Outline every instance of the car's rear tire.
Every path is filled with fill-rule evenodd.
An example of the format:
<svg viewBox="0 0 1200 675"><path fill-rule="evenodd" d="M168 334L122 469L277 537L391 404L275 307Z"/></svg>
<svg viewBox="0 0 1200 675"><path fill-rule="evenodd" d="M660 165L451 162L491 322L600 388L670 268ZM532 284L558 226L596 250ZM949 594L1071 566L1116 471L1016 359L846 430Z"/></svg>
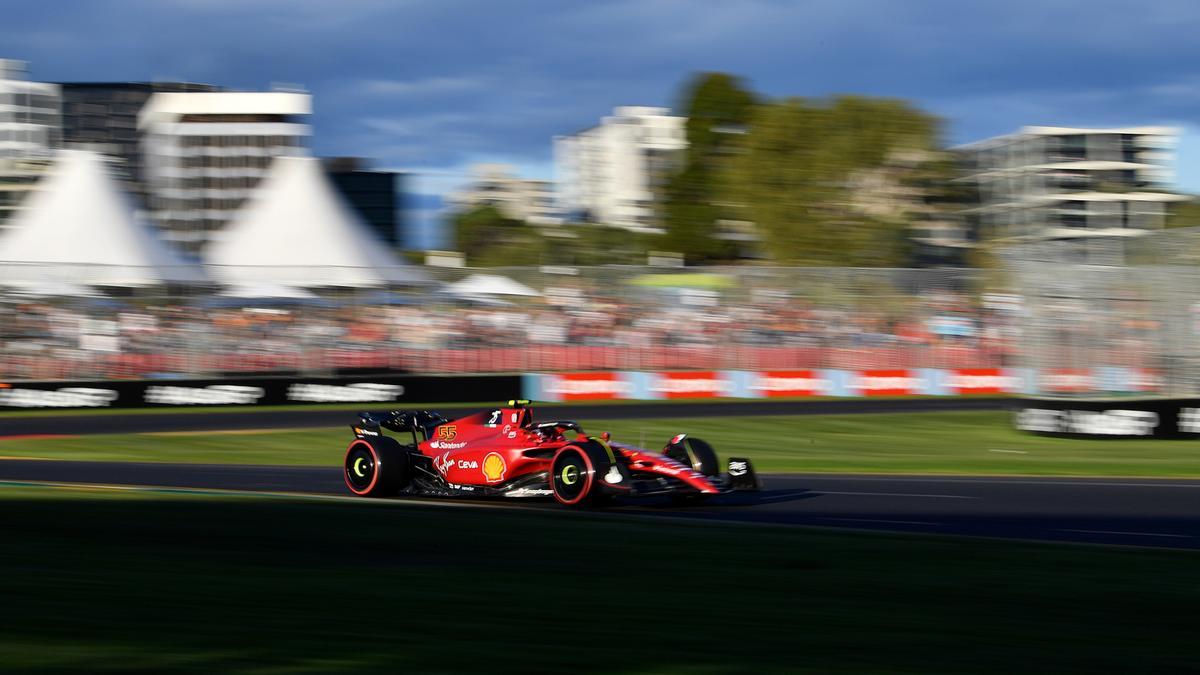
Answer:
<svg viewBox="0 0 1200 675"><path fill-rule="evenodd" d="M381 436L375 439L357 438L351 442L347 449L344 462L344 478L347 486L353 494L366 497L382 497L396 494L408 481L410 470L408 454L404 447L392 438Z"/></svg>
<svg viewBox="0 0 1200 675"><path fill-rule="evenodd" d="M588 441L567 445L558 450L552 459L549 480L551 489L556 500L561 504L568 506L580 506L599 505L604 499L600 487L600 481L612 465L612 461L605 449L595 442Z"/></svg>

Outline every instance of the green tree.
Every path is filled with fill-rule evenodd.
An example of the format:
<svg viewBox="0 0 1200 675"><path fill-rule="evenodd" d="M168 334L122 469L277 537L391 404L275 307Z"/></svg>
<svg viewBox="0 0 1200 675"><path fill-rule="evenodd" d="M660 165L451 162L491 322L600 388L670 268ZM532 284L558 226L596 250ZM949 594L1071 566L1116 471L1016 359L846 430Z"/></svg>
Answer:
<svg viewBox="0 0 1200 675"><path fill-rule="evenodd" d="M1188 201L1168 205L1168 215L1165 221L1164 227L1168 229L1183 227L1191 227L1200 226L1200 197L1194 197Z"/></svg>
<svg viewBox="0 0 1200 675"><path fill-rule="evenodd" d="M856 206L850 181L858 171L880 166L891 154L908 150L927 150L934 146L937 124L935 119L898 100L845 96L826 102L791 98L756 106L744 142L723 177L723 189L729 200L740 204L765 240L765 248L776 261L805 265L846 265L887 266L907 264L906 224L900 221L864 215Z"/></svg>
<svg viewBox="0 0 1200 675"><path fill-rule="evenodd" d="M522 221L506 217L493 206L481 206L456 214L452 220L456 249L464 254L467 265L475 267L534 265L541 264L545 244L544 239L537 230Z"/></svg>
<svg viewBox="0 0 1200 675"><path fill-rule="evenodd" d="M687 118L685 130L687 145L681 169L669 179L663 190L664 201L663 218L667 233L662 244L665 248L683 253L690 263L730 257L733 253L726 242L716 239L716 221L726 215L720 200L718 179L729 159L734 154L746 127L755 97L737 77L723 73L703 73L694 77L686 87L678 112Z"/></svg>

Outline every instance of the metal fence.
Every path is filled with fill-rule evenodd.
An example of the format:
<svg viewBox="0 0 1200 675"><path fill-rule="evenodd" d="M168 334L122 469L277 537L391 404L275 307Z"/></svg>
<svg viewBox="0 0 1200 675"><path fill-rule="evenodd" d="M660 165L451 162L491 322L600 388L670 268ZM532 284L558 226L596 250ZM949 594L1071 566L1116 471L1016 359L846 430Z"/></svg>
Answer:
<svg viewBox="0 0 1200 675"><path fill-rule="evenodd" d="M1010 249L1006 255L1014 288L1026 306L1017 343L1018 363L1030 373L1029 390L1042 395L1091 397L1116 393L1192 396L1200 395L1200 251L1200 229L1183 229L1158 232L1137 238L1047 242Z"/></svg>
<svg viewBox="0 0 1200 675"><path fill-rule="evenodd" d="M460 269L413 267L402 271L408 282L367 288L340 288L326 284L346 277L347 270L260 268L254 270L204 269L208 279L251 278L255 282L126 285L147 276L146 271L62 265L42 268L0 263L0 311L0 380L95 379L290 373L320 374L382 369L426 373L610 370L994 367L1013 362L1020 303L1011 294L985 287L985 276L968 270L857 269L752 267L668 268L629 267ZM273 284L271 279L299 279L307 289ZM457 285L469 279L474 290Z"/></svg>

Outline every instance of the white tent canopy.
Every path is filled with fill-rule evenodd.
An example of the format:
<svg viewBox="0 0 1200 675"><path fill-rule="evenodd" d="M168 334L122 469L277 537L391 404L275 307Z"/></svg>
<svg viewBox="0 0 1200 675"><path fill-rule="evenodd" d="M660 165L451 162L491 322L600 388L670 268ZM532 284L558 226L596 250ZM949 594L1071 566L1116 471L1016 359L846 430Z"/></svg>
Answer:
<svg viewBox="0 0 1200 675"><path fill-rule="evenodd" d="M7 232L0 234L0 282L71 282L77 284L113 286L147 286L173 282L191 283L207 281L197 265L188 263L158 238L153 226L138 216L127 196L121 191L101 156L96 153L66 149L57 154L55 163L36 190L27 197L22 209L12 217Z"/></svg>
<svg viewBox="0 0 1200 675"><path fill-rule="evenodd" d="M256 299L269 298L296 299L312 299L318 297L313 293L303 288L267 282L257 282L255 283L240 283L231 285L220 293L223 297Z"/></svg>
<svg viewBox="0 0 1200 675"><path fill-rule="evenodd" d="M462 297L485 295L504 295L533 297L540 296L538 292L518 282L503 276L483 274L474 274L460 281L449 284L445 287L445 291L454 295Z"/></svg>
<svg viewBox="0 0 1200 675"><path fill-rule="evenodd" d="M338 286L360 287L425 282L424 275L399 261L389 252L387 244L374 235L354 211L341 198L328 180L318 160L306 157L279 157L274 160L268 173L253 195L207 249L205 258L213 277L227 284L255 284L265 282L286 286L307 287Z"/></svg>
<svg viewBox="0 0 1200 675"><path fill-rule="evenodd" d="M66 281L45 280L47 281L0 281L0 286L10 290L12 294L20 296L37 297L62 297L66 298L91 297L103 297L101 293L87 286Z"/></svg>

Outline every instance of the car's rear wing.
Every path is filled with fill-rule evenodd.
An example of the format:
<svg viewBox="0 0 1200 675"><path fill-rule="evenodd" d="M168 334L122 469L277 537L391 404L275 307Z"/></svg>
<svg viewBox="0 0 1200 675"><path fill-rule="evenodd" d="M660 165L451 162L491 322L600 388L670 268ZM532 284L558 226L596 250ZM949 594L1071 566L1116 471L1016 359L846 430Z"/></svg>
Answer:
<svg viewBox="0 0 1200 675"><path fill-rule="evenodd" d="M360 412L356 423L350 426L357 437L379 436L381 428L400 433L412 433L414 445L433 436L433 429L449 420L439 413L421 410L396 410L382 413L368 412Z"/></svg>

